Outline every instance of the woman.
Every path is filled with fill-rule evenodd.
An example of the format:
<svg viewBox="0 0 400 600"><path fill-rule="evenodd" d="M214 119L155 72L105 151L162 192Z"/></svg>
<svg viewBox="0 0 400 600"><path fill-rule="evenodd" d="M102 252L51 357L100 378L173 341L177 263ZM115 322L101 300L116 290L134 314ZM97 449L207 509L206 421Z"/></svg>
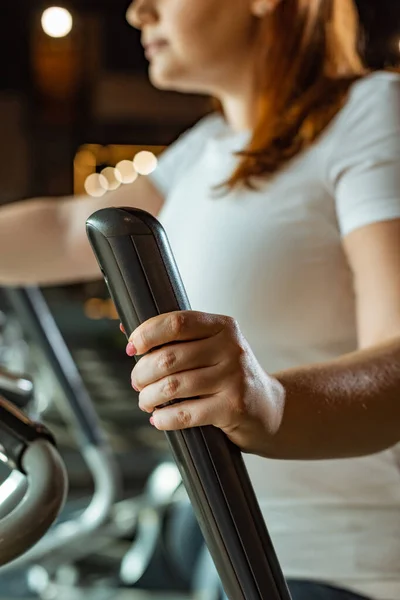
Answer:
<svg viewBox="0 0 400 600"><path fill-rule="evenodd" d="M222 428L245 451L270 457L309 458L307 446L280 454L277 445L267 448L264 422L279 435L284 392L277 383L272 391L264 371L275 372L305 364L330 361L352 351L384 343L400 332L400 78L392 73L367 74L356 51L356 15L351 0L198 0L136 0L134 13L150 65L150 78L155 87L208 94L218 100L218 111L203 120L166 152L151 180L166 201L158 217L165 226L193 309L200 312L164 316L144 324L133 336L127 352L142 354L159 345L173 344L144 357L133 370L132 379L142 409L152 414L151 422L159 429L173 429L210 423ZM309 598L345 598L340 589L381 600L400 598L400 481L395 449L371 457L317 463L268 461L256 456L246 456L246 463L286 576L304 581L293 593ZM177 406L154 410L167 399L199 397ZM277 407L273 417L262 400L267 388ZM330 584L323 593L312 581Z"/></svg>
<svg viewBox="0 0 400 600"><path fill-rule="evenodd" d="M301 459L355 456L358 421L365 434L366 416L372 409L379 427L380 409L368 402L374 380L361 369L351 369L363 353L385 356L393 337L400 334L400 79L396 74L367 74L356 51L357 21L352 0L137 0L132 7L150 65L150 79L157 88L210 94L218 103L218 111L200 122L165 153L151 179L140 178L131 189L121 189L102 199L65 200L56 204L43 199L4 208L0 215L0 276L3 283L67 281L99 276L83 232L84 217L104 205L128 204L148 209L164 223L194 312L162 316L145 323L132 336L127 353L143 355L153 346L170 345L143 357L132 372L132 384L140 393L139 402L159 430L207 424L219 427L248 454L245 460L285 573L289 577L294 600L348 600L356 595L377 600L397 600L400 596L400 483L395 450L384 450L396 436L377 441L374 449L383 451L371 457L309 463ZM364 395L352 407L350 420L339 420L341 406L331 403L339 381L342 403L361 387ZM306 410L313 414L307 435L299 436L293 422L302 425ZM333 427L343 429L343 445L332 452ZM178 406L154 409L171 398L190 398ZM21 218L29 220L30 228L18 236ZM327 391L325 405L317 404L322 384ZM320 366L296 368L319 362Z"/></svg>

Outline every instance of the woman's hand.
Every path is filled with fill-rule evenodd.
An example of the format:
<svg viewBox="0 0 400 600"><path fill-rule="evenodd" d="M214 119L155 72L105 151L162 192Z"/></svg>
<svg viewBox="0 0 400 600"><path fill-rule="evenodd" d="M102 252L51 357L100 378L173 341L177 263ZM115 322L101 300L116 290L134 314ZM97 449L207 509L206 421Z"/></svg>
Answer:
<svg viewBox="0 0 400 600"><path fill-rule="evenodd" d="M245 452L267 455L271 437L278 430L282 417L284 405L284 392L280 383L266 374L257 361L235 320L229 317L192 311L182 311L161 315L148 320L136 329L130 337L127 352L130 356L143 355L132 371L132 385L139 393L139 405L142 410L152 414L151 422L158 430L175 430L206 425L212 425L223 430L228 437ZM167 402L185 399L173 405L162 407Z"/></svg>

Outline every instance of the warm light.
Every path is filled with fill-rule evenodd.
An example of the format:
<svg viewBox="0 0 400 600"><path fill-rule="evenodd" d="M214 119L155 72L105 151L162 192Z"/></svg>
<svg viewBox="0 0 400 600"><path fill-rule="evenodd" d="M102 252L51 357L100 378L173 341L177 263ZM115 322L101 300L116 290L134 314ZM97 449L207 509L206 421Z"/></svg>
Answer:
<svg viewBox="0 0 400 600"><path fill-rule="evenodd" d="M106 319L115 320L120 320L118 315L114 304L112 300L108 299L104 300L99 298L91 298L86 301L84 305L84 312L87 318L94 320Z"/></svg>
<svg viewBox="0 0 400 600"><path fill-rule="evenodd" d="M110 190L115 190L119 188L121 184L121 181L117 178L116 169L115 169L111 167L107 167L101 171L101 176L102 176L106 179L107 183L107 190L112 191Z"/></svg>
<svg viewBox="0 0 400 600"><path fill-rule="evenodd" d="M94 169L96 166L96 158L93 152L87 149L83 149L78 152L75 157L74 164L75 168L82 171L90 168Z"/></svg>
<svg viewBox="0 0 400 600"><path fill-rule="evenodd" d="M128 160L122 160L116 165L115 170L115 176L117 180L124 184L133 183L137 179L138 175L137 171L135 169L133 162Z"/></svg>
<svg viewBox="0 0 400 600"><path fill-rule="evenodd" d="M71 13L66 9L59 7L50 7L43 12L41 20L43 31L52 38L59 38L67 36L73 28L73 19Z"/></svg>
<svg viewBox="0 0 400 600"><path fill-rule="evenodd" d="M105 318L107 315L107 306L102 299L96 298L91 298L85 302L84 307L84 312L86 317L92 320L99 320Z"/></svg>
<svg viewBox="0 0 400 600"><path fill-rule="evenodd" d="M157 159L155 155L151 152L147 151L142 151L137 153L133 160L134 167L139 174L143 175L147 175L151 173L156 169L157 165Z"/></svg>
<svg viewBox="0 0 400 600"><path fill-rule="evenodd" d="M104 195L108 189L108 182L106 178L102 175L97 173L92 173L94 174L89 175L85 181L84 187L88 195L95 197L100 197Z"/></svg>

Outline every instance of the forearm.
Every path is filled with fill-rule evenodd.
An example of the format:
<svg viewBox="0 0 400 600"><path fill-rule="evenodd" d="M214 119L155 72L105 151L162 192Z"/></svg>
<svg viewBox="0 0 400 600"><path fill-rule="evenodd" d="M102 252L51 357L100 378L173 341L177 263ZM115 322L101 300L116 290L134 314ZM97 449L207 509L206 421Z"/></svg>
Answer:
<svg viewBox="0 0 400 600"><path fill-rule="evenodd" d="M400 338L385 344L344 356L334 362L285 371L274 375L285 388L285 408L280 427L268 446L264 455L272 458L293 459L320 459L341 458L374 453L387 448L400 441Z"/></svg>
<svg viewBox="0 0 400 600"><path fill-rule="evenodd" d="M87 257L79 256L81 249L75 249L66 232L68 228L67 216L61 211L62 204L70 200L35 199L8 205L0 209L0 284L8 286L55 283L89 278L95 276L100 276L93 257L87 251ZM84 228L84 220L81 227Z"/></svg>
<svg viewBox="0 0 400 600"><path fill-rule="evenodd" d="M48 199L30 200L13 204L0 208L0 285L7 286L36 284L45 285L52 285L89 280L102 277L85 232L85 223L88 217L96 211L109 206L130 206L143 209L157 216L162 207L164 199L148 177L140 177L132 184L123 186L99 198L94 198L87 196L62 198L55 200Z"/></svg>

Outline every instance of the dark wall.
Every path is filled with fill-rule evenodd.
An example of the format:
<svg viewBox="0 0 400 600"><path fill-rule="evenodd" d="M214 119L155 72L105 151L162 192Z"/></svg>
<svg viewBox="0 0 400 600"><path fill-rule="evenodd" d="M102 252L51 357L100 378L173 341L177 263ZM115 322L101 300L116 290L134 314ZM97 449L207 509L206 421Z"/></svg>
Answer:
<svg viewBox="0 0 400 600"><path fill-rule="evenodd" d="M28 59L30 22L48 4L37 0L2 0L0 11L0 89L17 89L26 90L29 86L29 57ZM105 68L118 72L146 72L146 65L139 41L139 35L126 23L125 14L130 0L67 0L63 5L82 14L91 12L102 16L105 20L102 59ZM377 68L387 62L395 62L400 60L399 42L400 38L400 0L356 0L363 23L366 29L366 53L370 64Z"/></svg>

